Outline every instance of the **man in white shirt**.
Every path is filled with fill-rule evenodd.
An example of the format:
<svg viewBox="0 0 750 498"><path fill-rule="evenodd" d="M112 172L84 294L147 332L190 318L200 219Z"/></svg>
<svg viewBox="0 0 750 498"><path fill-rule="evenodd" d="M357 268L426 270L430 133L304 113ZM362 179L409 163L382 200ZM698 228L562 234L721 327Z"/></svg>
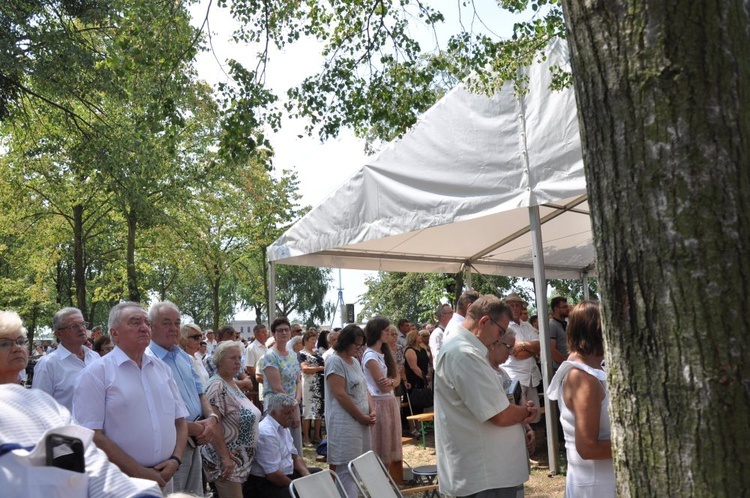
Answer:
<svg viewBox="0 0 750 498"><path fill-rule="evenodd" d="M440 304L437 310L438 320L438 324L432 331L430 335L429 344L433 360L436 358L442 346L444 339L445 329L454 313L450 304Z"/></svg>
<svg viewBox="0 0 750 498"><path fill-rule="evenodd" d="M262 411L263 401L263 385L261 380L257 380L260 373L262 378L262 372L258 367L258 363L268 350L265 344L269 336L268 330L264 324L259 323L254 326L254 340L247 346L245 354L245 370L249 378L253 383L252 400Z"/></svg>
<svg viewBox="0 0 750 498"><path fill-rule="evenodd" d="M408 319L404 318L400 318L397 323L397 328L399 333L398 338L398 343L403 347L405 347L406 341L406 336L411 329L411 324Z"/></svg>
<svg viewBox="0 0 750 498"><path fill-rule="evenodd" d="M55 351L41 358L35 366L32 387L44 391L69 410L72 410L74 386L78 376L85 367L100 358L99 354L84 346L87 339L87 325L79 309L71 307L66 307L55 313L52 320L53 328L59 345Z"/></svg>
<svg viewBox="0 0 750 498"><path fill-rule="evenodd" d="M294 412L298 410L298 403L294 397L284 394L278 394L267 399L266 416L259 424L259 437L255 455L248 478L243 487L243 496L261 496L265 498L287 498L289 494L289 485L293 479L310 474L302 457L298 455L289 428L294 426L298 419Z"/></svg>
<svg viewBox="0 0 750 498"><path fill-rule="evenodd" d="M497 343L505 333L510 319L510 310L496 296L486 295L478 298L468 310L463 324L455 326L452 337L444 343L436 362L435 413L435 436L440 493L451 496L462 497L478 494L500 498L515 498L518 490L528 479L529 473L523 424L529 422L536 414L537 408L530 404L519 406L511 404L505 394L500 380L488 361L488 347Z"/></svg>
<svg viewBox="0 0 750 498"><path fill-rule="evenodd" d="M204 395L202 382L200 376L194 367L189 355L177 345L180 335L180 312L176 305L168 301L162 301L152 305L148 314L152 325L152 340L146 352L167 364L171 369L182 399L188 412L187 421L188 442L182 455L178 455L182 462L174 477L174 491L197 495L203 495L202 464L200 452L195 445L209 443L213 438L218 419Z"/></svg>
<svg viewBox="0 0 750 498"><path fill-rule="evenodd" d="M87 367L79 376L73 398L73 416L81 425L94 431L94 441L121 470L130 476L156 481L168 494L173 491L172 477L181 464L187 438L186 409L174 380L171 369L162 361L144 353L151 340L151 324L145 311L138 303L124 302L113 306L109 316L110 334L117 344L113 351Z"/></svg>
<svg viewBox="0 0 750 498"><path fill-rule="evenodd" d="M245 371L250 378L254 379L256 374L256 368L258 360L266 353L268 349L265 345L269 335L266 326L261 323L255 325L254 330L254 339L247 347L245 353Z"/></svg>
<svg viewBox="0 0 750 498"><path fill-rule="evenodd" d="M456 309L445 328L445 333L443 337L443 341L447 340L451 335L454 325L460 325L463 321L470 306L474 302L479 298L479 293L473 290L469 290L462 293L456 304Z"/></svg>
<svg viewBox="0 0 750 498"><path fill-rule="evenodd" d="M520 320L521 312L529 304L516 293L510 293L503 301L511 308L513 317L507 329L515 334L515 343L514 348L507 360L503 365L504 369L513 380L518 380L523 387L523 393L528 401L532 401L537 408L539 407L539 398L537 388L541 380L541 374L536 362L536 357L540 351L540 342L538 332L529 323ZM537 414L537 418L531 422L537 423L541 414Z"/></svg>

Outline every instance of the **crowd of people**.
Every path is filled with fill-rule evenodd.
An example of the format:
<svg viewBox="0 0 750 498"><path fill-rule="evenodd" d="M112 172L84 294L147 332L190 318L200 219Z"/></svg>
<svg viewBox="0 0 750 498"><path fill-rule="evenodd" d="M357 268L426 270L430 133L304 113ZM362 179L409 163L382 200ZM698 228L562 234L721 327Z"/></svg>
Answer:
<svg viewBox="0 0 750 498"><path fill-rule="evenodd" d="M528 459L536 444L532 423L539 421L539 335L528 314L526 302L515 292L501 299L467 290L457 301L455 313L449 303L438 306L435 325L419 326L404 318L394 322L376 315L362 328L354 323L328 332L293 324L285 317L277 317L269 326L258 323L249 342L243 342L232 326L203 331L194 323L182 323L180 310L171 301L155 302L147 312L139 303L125 302L112 307L106 332L88 329L79 309L63 308L51 318L58 346L48 352L34 348L37 357L29 391L19 387L30 353L21 318L13 312L0 312L0 393L1 398L22 407L24 397L52 415L24 438L10 435L7 423L0 424L0 445L11 443L31 448L55 425L79 435L85 445L86 469L97 467L98 478L88 479L88 496L153 496L175 492L204 497L208 485L219 498L288 496L289 481L313 471L304 465L302 448L320 446L350 496L357 496L357 485L348 471L348 462L372 449L395 477L402 469L402 436L416 435L417 427L408 423L405 417L434 406L437 465L441 492L453 496L521 496L529 475ZM601 325L596 303L582 302L572 309L563 297L551 301L552 357L556 372L547 394L559 403L568 459L567 496L614 496ZM520 400L508 392L516 382L520 387Z"/></svg>

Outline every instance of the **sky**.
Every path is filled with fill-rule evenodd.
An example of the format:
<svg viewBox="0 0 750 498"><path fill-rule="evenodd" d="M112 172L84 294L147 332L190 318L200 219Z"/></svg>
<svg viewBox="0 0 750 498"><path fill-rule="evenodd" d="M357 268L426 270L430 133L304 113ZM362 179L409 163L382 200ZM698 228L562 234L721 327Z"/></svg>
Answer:
<svg viewBox="0 0 750 498"><path fill-rule="evenodd" d="M293 169L298 173L302 205L316 206L355 173L365 163L364 142L347 129L337 138L321 143L317 136L307 136L304 131L305 121L284 116L280 131L269 137L275 151L274 164L276 170ZM257 49L231 42L231 34L236 25L226 8L218 8L215 1L203 0L191 8L194 25L201 24L207 13L213 51L199 54L196 66L200 78L213 85L230 81L225 72L226 59L233 58L253 68ZM283 97L286 90L321 69L324 59L320 54L322 45L313 39L288 45L283 51L272 50L267 70L267 85ZM484 30L483 23L464 12L459 16L457 10L458 0L432 0L430 5L445 13L450 21L437 28L438 38L445 40L459 29L459 21L464 27ZM484 23L491 26L495 35L510 36L514 18L498 9L494 0L478 0L476 4ZM355 313L359 313L358 297L366 291L364 280L376 272L353 270L341 270L344 303L355 303ZM327 299L335 303L338 299L339 271L334 269ZM431 46L430 33L416 33L423 47ZM239 320L254 319L254 313L242 311L234 318ZM335 316L333 322L324 325L340 326L340 316Z"/></svg>

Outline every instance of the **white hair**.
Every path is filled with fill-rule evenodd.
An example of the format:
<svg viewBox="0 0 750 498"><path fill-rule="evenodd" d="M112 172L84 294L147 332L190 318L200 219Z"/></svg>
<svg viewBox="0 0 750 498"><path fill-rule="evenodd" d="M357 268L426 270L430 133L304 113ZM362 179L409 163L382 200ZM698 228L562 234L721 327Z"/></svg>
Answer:
<svg viewBox="0 0 750 498"><path fill-rule="evenodd" d="M23 325L23 321L17 312L13 311L0 311L0 335L5 336L20 332L25 336L27 335L27 330Z"/></svg>

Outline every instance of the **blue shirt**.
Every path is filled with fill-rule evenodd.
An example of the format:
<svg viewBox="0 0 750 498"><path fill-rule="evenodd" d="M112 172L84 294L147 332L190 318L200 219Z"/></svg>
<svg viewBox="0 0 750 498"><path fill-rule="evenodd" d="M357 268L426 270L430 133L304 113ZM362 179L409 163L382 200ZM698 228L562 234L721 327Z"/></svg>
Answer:
<svg viewBox="0 0 750 498"><path fill-rule="evenodd" d="M162 360L172 369L175 381L189 414L187 420L193 421L202 416L203 412L199 397L203 392L202 382L199 375L193 366L191 361L186 352L177 346L174 346L171 351L165 349L152 341L147 349L148 353Z"/></svg>

